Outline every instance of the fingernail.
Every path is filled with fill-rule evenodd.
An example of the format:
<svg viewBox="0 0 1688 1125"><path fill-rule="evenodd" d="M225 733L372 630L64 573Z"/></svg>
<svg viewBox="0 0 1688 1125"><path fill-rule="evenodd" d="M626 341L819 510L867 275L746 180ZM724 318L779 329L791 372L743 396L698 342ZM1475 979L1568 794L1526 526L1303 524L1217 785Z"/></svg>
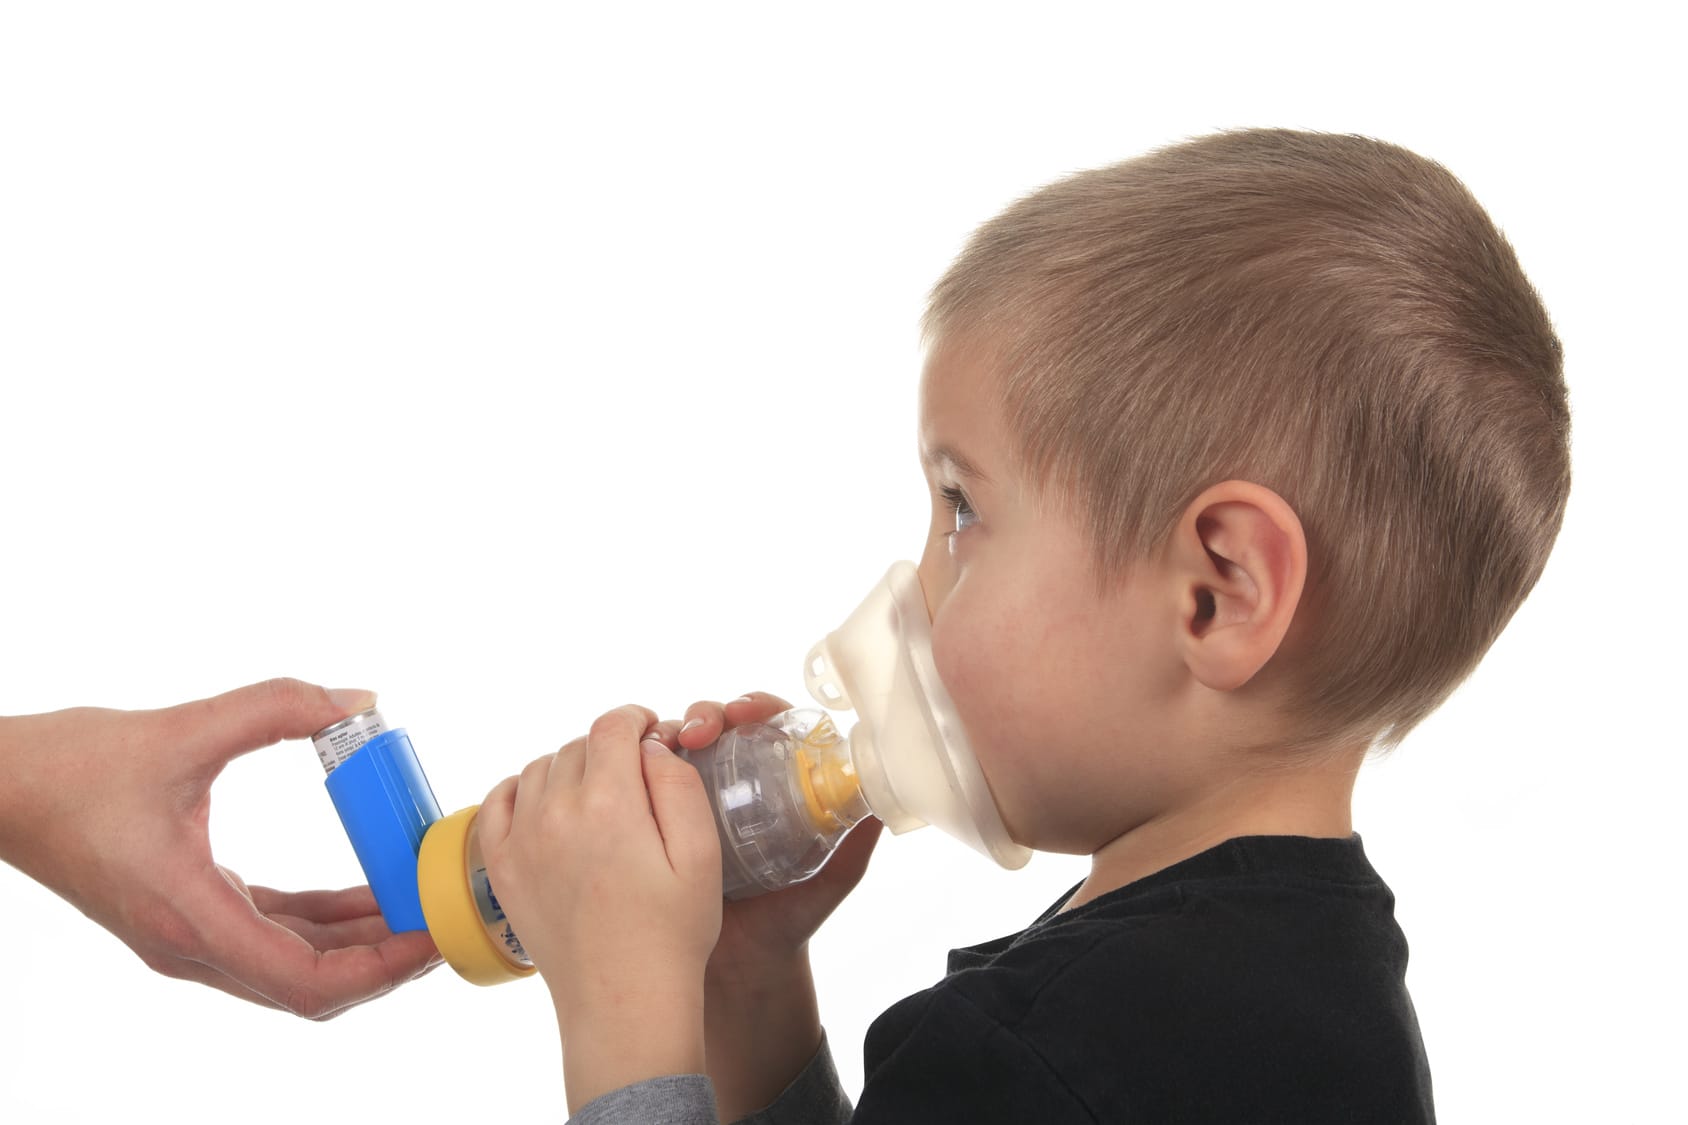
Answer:
<svg viewBox="0 0 1688 1125"><path fill-rule="evenodd" d="M681 728L680 731L682 734L696 727L703 725L704 719L700 717L689 719Z"/></svg>
<svg viewBox="0 0 1688 1125"><path fill-rule="evenodd" d="M648 736L641 741L641 748L646 756L656 756L668 753L668 748L655 734Z"/></svg>
<svg viewBox="0 0 1688 1125"><path fill-rule="evenodd" d="M735 704L749 703L754 702L753 698L749 695L742 695L728 702L728 706Z"/></svg>
<svg viewBox="0 0 1688 1125"><path fill-rule="evenodd" d="M326 693L330 701L339 709L346 712L356 712L370 709L376 705L376 693L363 689L328 689Z"/></svg>

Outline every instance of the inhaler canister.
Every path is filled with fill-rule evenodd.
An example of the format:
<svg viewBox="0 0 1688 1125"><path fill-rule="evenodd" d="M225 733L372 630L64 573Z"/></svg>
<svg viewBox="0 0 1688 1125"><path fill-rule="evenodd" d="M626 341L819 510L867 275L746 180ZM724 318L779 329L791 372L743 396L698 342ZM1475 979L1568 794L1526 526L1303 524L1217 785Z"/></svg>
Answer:
<svg viewBox="0 0 1688 1125"><path fill-rule="evenodd" d="M417 878L417 857L425 832L440 816L440 810L405 729L389 729L379 711L371 708L313 734L312 741L327 774L325 785L389 929L396 933L428 929L420 901Z"/></svg>
<svg viewBox="0 0 1688 1125"><path fill-rule="evenodd" d="M370 709L317 732L311 739L327 775L326 785L388 926L395 932L427 930L456 972L475 983L490 984L526 976L535 970L508 924L490 886L472 827L477 806L443 818L406 730L389 728L378 710Z"/></svg>

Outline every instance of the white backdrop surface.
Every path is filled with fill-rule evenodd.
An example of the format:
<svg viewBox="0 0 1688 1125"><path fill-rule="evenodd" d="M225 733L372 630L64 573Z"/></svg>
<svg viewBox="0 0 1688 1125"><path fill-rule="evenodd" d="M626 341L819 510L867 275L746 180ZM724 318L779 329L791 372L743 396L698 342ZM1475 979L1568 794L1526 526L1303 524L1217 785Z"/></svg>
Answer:
<svg viewBox="0 0 1688 1125"><path fill-rule="evenodd" d="M1219 127L1264 124L1371 133L1440 159L1465 179L1510 236L1565 340L1575 416L1575 489L1559 548L1536 592L1473 680L1393 757L1365 770L1355 813L1370 854L1395 890L1444 1121L1650 1120L1667 1116L1681 1053L1677 805L1684 779L1675 565L1685 544L1672 498L1683 411L1679 61L1642 6L1610 4L1568 21L1525 7L1202 6L1187 16L1120 5L570 5L65 3L0 7L0 713L167 705L277 674L380 690L385 715L410 729L443 805L455 808L629 699L666 711L756 688L800 696L799 660L893 559L918 553L926 503L914 453L916 323L925 291L977 222L1048 179ZM479 991L442 972L325 1025L298 1021L149 973L114 939L12 869L0 867L0 1121L560 1120L565 1114L549 1004L537 983ZM1002 874L933 831L885 841L865 884L815 942L821 1002L847 1086L860 1087L860 1037L878 1010L941 974L945 950L1017 929L1081 874L1069 857ZM291 743L236 762L215 789L212 835L220 859L251 881L295 889L360 881L308 745Z"/></svg>

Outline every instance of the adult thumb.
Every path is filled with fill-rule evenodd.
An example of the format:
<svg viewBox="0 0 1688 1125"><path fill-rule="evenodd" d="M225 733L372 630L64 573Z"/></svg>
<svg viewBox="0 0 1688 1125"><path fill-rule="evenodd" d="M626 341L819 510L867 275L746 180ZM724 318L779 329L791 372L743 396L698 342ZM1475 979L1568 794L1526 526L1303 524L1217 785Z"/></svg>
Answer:
<svg viewBox="0 0 1688 1125"><path fill-rule="evenodd" d="M306 738L343 718L374 706L377 698L373 692L353 689L328 689L295 679L280 678L246 686L220 695L167 709L161 714L180 751L215 770L236 756L288 739Z"/></svg>

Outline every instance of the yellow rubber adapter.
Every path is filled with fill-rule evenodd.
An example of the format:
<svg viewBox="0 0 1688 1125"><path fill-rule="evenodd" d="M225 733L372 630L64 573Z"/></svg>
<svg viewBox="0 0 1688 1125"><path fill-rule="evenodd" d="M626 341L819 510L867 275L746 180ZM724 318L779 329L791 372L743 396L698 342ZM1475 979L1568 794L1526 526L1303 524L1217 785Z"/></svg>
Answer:
<svg viewBox="0 0 1688 1125"><path fill-rule="evenodd" d="M471 877L470 858L477 804L435 821L423 836L417 860L417 878L422 910L431 937L448 964L466 981L485 986L523 978L535 972L534 965L515 963L489 931L475 900Z"/></svg>

